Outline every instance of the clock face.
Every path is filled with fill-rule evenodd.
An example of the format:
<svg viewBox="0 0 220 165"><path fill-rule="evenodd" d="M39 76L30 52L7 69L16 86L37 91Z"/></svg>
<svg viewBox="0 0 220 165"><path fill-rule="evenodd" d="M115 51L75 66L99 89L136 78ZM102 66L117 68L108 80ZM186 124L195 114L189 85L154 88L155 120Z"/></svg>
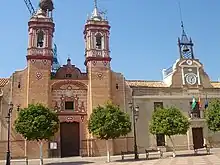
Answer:
<svg viewBox="0 0 220 165"><path fill-rule="evenodd" d="M197 75L193 73L189 73L185 75L186 79L186 82L191 85L192 85L196 84L197 80Z"/></svg>

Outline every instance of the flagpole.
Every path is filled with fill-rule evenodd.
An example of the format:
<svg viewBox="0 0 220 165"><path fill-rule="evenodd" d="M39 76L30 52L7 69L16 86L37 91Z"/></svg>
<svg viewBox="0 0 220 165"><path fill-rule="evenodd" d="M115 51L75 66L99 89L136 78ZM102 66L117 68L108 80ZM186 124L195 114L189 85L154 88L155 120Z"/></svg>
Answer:
<svg viewBox="0 0 220 165"><path fill-rule="evenodd" d="M208 106L208 101L207 94L206 92L206 96L205 107L204 106L205 110Z"/></svg>
<svg viewBox="0 0 220 165"><path fill-rule="evenodd" d="M199 118L202 118L202 114L203 115L201 111L202 110L201 101L201 95L199 95L198 102L199 116Z"/></svg>

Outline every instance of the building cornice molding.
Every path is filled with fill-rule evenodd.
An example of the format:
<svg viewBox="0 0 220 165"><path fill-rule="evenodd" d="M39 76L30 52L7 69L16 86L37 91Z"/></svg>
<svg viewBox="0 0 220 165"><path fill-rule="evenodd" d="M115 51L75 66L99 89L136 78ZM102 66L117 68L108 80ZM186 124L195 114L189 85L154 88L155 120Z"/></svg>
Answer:
<svg viewBox="0 0 220 165"><path fill-rule="evenodd" d="M158 95L151 95L137 96L133 96L134 99L174 99L172 100L177 99L192 99L192 95L193 96L197 98L200 97L201 99L212 98L220 98L220 95L216 93L216 94L209 95L205 96L207 95L201 95L197 94L199 95L194 94L190 95L169 95L171 96L161 95L162 96Z"/></svg>
<svg viewBox="0 0 220 165"><path fill-rule="evenodd" d="M3 95L3 91L4 90L0 89L0 97L4 96Z"/></svg>

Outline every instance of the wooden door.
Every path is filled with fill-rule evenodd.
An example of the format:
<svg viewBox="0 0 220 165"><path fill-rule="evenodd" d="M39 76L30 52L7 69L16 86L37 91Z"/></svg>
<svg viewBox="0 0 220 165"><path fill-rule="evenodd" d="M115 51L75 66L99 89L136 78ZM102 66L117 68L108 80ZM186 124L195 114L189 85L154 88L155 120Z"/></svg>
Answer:
<svg viewBox="0 0 220 165"><path fill-rule="evenodd" d="M203 133L203 128L192 128L192 132L193 140L194 149L196 149L203 148L204 144Z"/></svg>
<svg viewBox="0 0 220 165"><path fill-rule="evenodd" d="M60 131L61 149L61 157L65 157L78 156L80 155L80 137L79 124L78 122L68 123L65 122L60 124Z"/></svg>

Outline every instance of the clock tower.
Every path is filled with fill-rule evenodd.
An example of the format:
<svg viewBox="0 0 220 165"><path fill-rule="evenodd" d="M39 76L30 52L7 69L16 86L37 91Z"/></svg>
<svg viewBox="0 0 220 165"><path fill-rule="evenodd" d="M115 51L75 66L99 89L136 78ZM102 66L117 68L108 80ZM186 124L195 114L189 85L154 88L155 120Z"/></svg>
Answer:
<svg viewBox="0 0 220 165"><path fill-rule="evenodd" d="M191 37L190 40L187 36L182 21L181 25L182 29L182 34L181 38L178 38L178 44L180 56L180 65L182 73L182 82L183 86L194 87L198 87L196 86L201 85L200 78L199 69L201 66L201 65L198 60L199 59L195 59L193 49L194 44L193 43Z"/></svg>

